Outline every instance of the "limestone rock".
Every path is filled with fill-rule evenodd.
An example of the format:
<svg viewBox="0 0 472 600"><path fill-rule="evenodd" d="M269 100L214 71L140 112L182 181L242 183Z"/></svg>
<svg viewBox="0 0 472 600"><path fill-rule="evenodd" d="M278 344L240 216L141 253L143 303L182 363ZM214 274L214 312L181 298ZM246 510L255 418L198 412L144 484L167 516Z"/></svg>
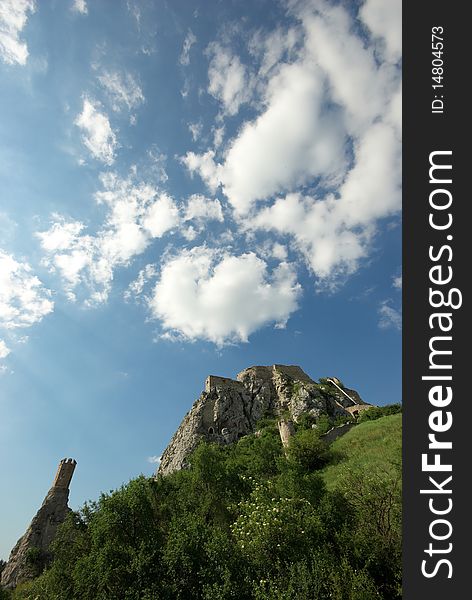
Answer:
<svg viewBox="0 0 472 600"><path fill-rule="evenodd" d="M10 590L21 583L37 576L48 563L51 557L49 547L55 536L58 526L63 523L70 510L68 506L69 490L69 485L77 462L72 459L63 459L60 463L53 483L42 504L25 533L18 541L11 552L9 559L1 575L1 585Z"/></svg>
<svg viewBox="0 0 472 600"><path fill-rule="evenodd" d="M336 378L321 379L319 383L314 381L298 366L273 365L249 367L238 374L236 380L214 376L207 377L204 390L185 417L162 456L157 474L164 475L186 467L188 457L202 439L222 444L234 443L241 437L255 432L257 422L264 416L268 415L286 417L296 422L302 414L308 413L316 419L325 414L331 417L350 415L346 407L365 404L356 392L348 389Z"/></svg>

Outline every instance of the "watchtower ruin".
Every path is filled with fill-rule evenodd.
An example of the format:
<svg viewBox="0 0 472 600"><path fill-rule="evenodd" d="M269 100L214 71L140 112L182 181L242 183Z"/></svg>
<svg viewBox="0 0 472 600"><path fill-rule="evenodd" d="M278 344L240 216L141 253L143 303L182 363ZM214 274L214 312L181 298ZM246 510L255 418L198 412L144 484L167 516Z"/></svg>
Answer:
<svg viewBox="0 0 472 600"><path fill-rule="evenodd" d="M57 488L68 489L71 480L77 463L74 459L70 458L65 458L60 461L53 483L53 488Z"/></svg>
<svg viewBox="0 0 472 600"><path fill-rule="evenodd" d="M52 558L50 544L54 539L59 525L64 522L70 510L68 506L69 487L77 462L71 458L64 458L59 463L53 483L40 507L23 536L19 540L11 552L9 559L1 574L0 584L8 589L12 589L20 583L35 578L40 570L49 565ZM38 555L37 562L33 566L29 559L30 552L33 548Z"/></svg>
<svg viewBox="0 0 472 600"><path fill-rule="evenodd" d="M285 419L280 419L278 423L279 434L284 448L288 448L290 438L295 434L295 427L293 421Z"/></svg>

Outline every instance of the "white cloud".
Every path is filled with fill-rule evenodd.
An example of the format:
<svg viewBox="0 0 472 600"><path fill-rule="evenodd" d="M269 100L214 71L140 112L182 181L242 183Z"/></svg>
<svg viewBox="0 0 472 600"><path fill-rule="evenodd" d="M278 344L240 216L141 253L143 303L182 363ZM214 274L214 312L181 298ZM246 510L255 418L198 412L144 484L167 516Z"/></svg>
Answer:
<svg viewBox="0 0 472 600"><path fill-rule="evenodd" d="M401 290L402 288L402 275L398 275L400 276L395 276L393 279L393 284L392 284L395 289Z"/></svg>
<svg viewBox="0 0 472 600"><path fill-rule="evenodd" d="M255 200L264 199L280 191L308 183L318 176L329 182L346 166L345 147L346 140L341 118L337 111L325 108L324 83L322 73L314 63L302 63L284 66L270 82L267 93L267 110L253 122L247 123L237 138L231 143L223 166L217 171L225 194L237 212L243 214L249 212Z"/></svg>
<svg viewBox="0 0 472 600"><path fill-rule="evenodd" d="M164 183L169 179L166 170L166 165L167 157L165 153L160 152L156 146L154 146L146 153L150 163L150 166L147 170L152 179L161 183Z"/></svg>
<svg viewBox="0 0 472 600"><path fill-rule="evenodd" d="M195 36L191 30L189 29L184 41L181 54L179 60L180 64L184 66L188 66L190 62L190 52L191 48L197 41Z"/></svg>
<svg viewBox="0 0 472 600"><path fill-rule="evenodd" d="M254 82L253 77L248 73L248 69L241 63L239 57L233 54L230 49L224 47L217 43L213 43L208 46L207 53L211 56L208 73L209 81L208 92L222 104L224 113L230 116L237 114L241 105L251 99Z"/></svg>
<svg viewBox="0 0 472 600"><path fill-rule="evenodd" d="M93 157L110 166L114 161L117 144L116 136L110 125L107 115L98 110L99 105L85 97L83 101L83 107L82 111L76 118L75 123L84 133L82 138L85 145L91 153Z"/></svg>
<svg viewBox="0 0 472 600"><path fill-rule="evenodd" d="M286 247L282 244L278 243L274 243L272 247L272 256L282 261L287 259L288 255Z"/></svg>
<svg viewBox="0 0 472 600"><path fill-rule="evenodd" d="M0 359L4 359L5 358L9 355L11 351L8 347L4 341L5 340L0 339Z"/></svg>
<svg viewBox="0 0 472 600"><path fill-rule="evenodd" d="M52 312L54 307L50 292L33 272L29 263L17 261L12 255L0 250L0 327L8 330L13 329L28 327L41 321L43 317Z"/></svg>
<svg viewBox="0 0 472 600"><path fill-rule="evenodd" d="M164 263L152 297L149 303L153 316L161 321L162 328L167 338L176 336L188 340L204 339L219 345L240 341L246 341L251 333L272 321L280 326L284 325L292 312L297 309L297 300L301 290L292 267L286 263L282 263L269 275L266 263L253 253L234 256L204 247L196 247L191 250L184 250Z"/></svg>
<svg viewBox="0 0 472 600"><path fill-rule="evenodd" d="M112 102L112 107L114 111L119 111L126 106L130 111L143 103L145 99L141 88L131 73L127 72L110 71L106 71L97 78L110 97Z"/></svg>
<svg viewBox="0 0 472 600"><path fill-rule="evenodd" d="M197 154L193 152L188 152L185 156L181 158L181 162L187 167L192 176L197 172L212 192L215 192L220 183L221 179L219 174L221 167L214 162L215 152L210 150L203 154Z"/></svg>
<svg viewBox="0 0 472 600"><path fill-rule="evenodd" d="M213 144L216 149L217 149L222 145L224 138L225 130L225 126L220 126L222 127L215 127L213 130L214 137L213 138Z"/></svg>
<svg viewBox="0 0 472 600"><path fill-rule="evenodd" d="M162 456L159 456L155 455L153 456L149 456L147 459L148 462L152 464L159 465L161 461Z"/></svg>
<svg viewBox="0 0 472 600"><path fill-rule="evenodd" d="M15 64L25 65L28 57L28 51L27 44L20 40L20 35L26 24L28 17L28 13L33 13L35 10L35 4L34 0L2 0L0 3L0 56L4 62L11 65Z"/></svg>
<svg viewBox="0 0 472 600"><path fill-rule="evenodd" d="M372 124L376 119L384 114L391 97L398 87L400 79L400 71L387 63L377 64L372 45L366 45L364 41L352 32L352 21L344 9L319 2L319 9L312 14L305 14L303 20L306 36L306 48L310 55L318 64L328 79L332 99L344 109L346 127L351 135L357 135ZM402 37L399 30L397 36Z"/></svg>
<svg viewBox="0 0 472 600"><path fill-rule="evenodd" d="M323 200L295 193L276 200L273 205L260 211L247 225L252 228L275 231L293 236L296 246L300 250L313 273L326 284L330 284L339 276L353 273L358 267L360 260L367 256L377 220L395 213L400 207L400 155L395 135L390 127L378 122L370 128L356 146L354 165L336 194L329 194Z"/></svg>
<svg viewBox="0 0 472 600"><path fill-rule="evenodd" d="M73 2L71 8L72 11L84 15L88 14L88 9L87 5L86 0L73 0Z"/></svg>
<svg viewBox="0 0 472 600"><path fill-rule="evenodd" d="M265 34L260 30L253 35L249 43L249 52L259 60L260 64L258 72L259 78L267 76L272 69L277 69L283 60L285 55L291 55L296 45L299 41L300 33L296 28L290 28L287 32L280 28Z"/></svg>
<svg viewBox="0 0 472 600"><path fill-rule="evenodd" d="M384 55L386 59L392 62L398 61L401 56L401 51L402 39L400 34L402 23L402 5L401 0L366 0L360 11L360 17L369 28L374 36L382 39L385 46L384 51Z"/></svg>
<svg viewBox="0 0 472 600"><path fill-rule="evenodd" d="M219 162L213 149L200 154L189 152L181 159L191 174L198 173L213 194L220 187L228 199L241 229L247 232L252 230L273 231L289 237L288 243L300 252L321 285L334 286L338 278L354 273L369 254L379 221L397 213L401 207L401 70L390 61L393 50L383 52L378 42L383 33L374 25L373 2L369 0L360 16L368 21L373 37L359 37L352 17L342 6L314 0L310 2L293 3L291 11L300 24L284 32L279 29L269 34L257 34L251 39L250 50L260 63L258 88L260 114L240 127L235 137L227 143L225 153ZM401 37L400 23L397 18L392 22L384 36L391 49Z"/></svg>
<svg viewBox="0 0 472 600"><path fill-rule="evenodd" d="M136 279L132 281L129 285L127 289L124 293L124 297L126 301L128 301L133 298L137 298L141 296L147 283L157 274L157 268L155 264L147 264L144 268L140 270Z"/></svg>
<svg viewBox="0 0 472 600"><path fill-rule="evenodd" d="M193 142L194 141L195 142L200 138L203 127L203 125L200 121L195 123L190 123L188 124L188 128L191 134Z"/></svg>
<svg viewBox="0 0 472 600"><path fill-rule="evenodd" d="M402 318L401 313L390 305L389 301L383 301L380 305L378 312L379 314L379 328L384 329L392 328L400 331L402 328Z"/></svg>
<svg viewBox="0 0 472 600"><path fill-rule="evenodd" d="M197 231L197 229L191 225L190 226L183 228L180 232L183 237L188 241L190 242L196 239L197 236L199 235L200 231Z"/></svg>
<svg viewBox="0 0 472 600"><path fill-rule="evenodd" d="M184 221L195 220L215 220L221 222L224 220L221 204L218 199L211 199L199 194L193 194L188 200L187 205L185 210Z"/></svg>
<svg viewBox="0 0 472 600"><path fill-rule="evenodd" d="M76 299L76 288L82 284L91 292L87 304L97 304L107 300L114 274L115 268L127 266L134 257L144 252L153 238L161 237L179 223L178 210L171 198L150 185L135 181L132 177L122 179L112 172L100 176L104 190L95 193L96 202L106 205L107 215L103 228L94 235L85 233L85 225L77 221L69 221L57 215L53 215L54 221L49 230L37 233L43 249L46 253L45 264L53 271L59 272L63 279L66 292L71 300Z"/></svg>
<svg viewBox="0 0 472 600"><path fill-rule="evenodd" d="M149 208L145 217L143 220L143 226L150 234L154 238L162 237L165 233L178 225L179 221L179 212L172 198L163 192Z"/></svg>

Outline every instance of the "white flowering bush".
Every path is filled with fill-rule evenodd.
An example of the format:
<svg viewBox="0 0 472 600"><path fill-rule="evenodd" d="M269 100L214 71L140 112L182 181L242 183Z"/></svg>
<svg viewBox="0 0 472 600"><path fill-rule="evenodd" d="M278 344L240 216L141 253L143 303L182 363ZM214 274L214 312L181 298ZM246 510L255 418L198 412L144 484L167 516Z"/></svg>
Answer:
<svg viewBox="0 0 472 600"><path fill-rule="evenodd" d="M239 516L230 528L241 550L253 560L265 560L269 555L274 560L292 560L306 544L319 534L321 527L316 511L308 501L300 498L281 497L275 494L275 489L270 481L262 483L253 481L253 489L248 499L240 502L238 506Z"/></svg>

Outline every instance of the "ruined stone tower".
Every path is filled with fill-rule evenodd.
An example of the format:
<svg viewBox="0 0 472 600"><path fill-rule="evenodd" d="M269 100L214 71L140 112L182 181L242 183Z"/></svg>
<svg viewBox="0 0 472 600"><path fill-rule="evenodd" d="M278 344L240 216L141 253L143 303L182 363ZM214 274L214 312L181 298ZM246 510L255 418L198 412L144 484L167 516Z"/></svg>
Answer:
<svg viewBox="0 0 472 600"><path fill-rule="evenodd" d="M58 526L63 523L70 510L68 506L69 486L77 463L74 459L65 458L60 461L53 483L42 504L25 533L18 541L11 553L8 561L2 573L1 585L10 590L25 581L33 578L39 574L48 563L51 557L49 547L55 536Z"/></svg>
<svg viewBox="0 0 472 600"><path fill-rule="evenodd" d="M290 437L295 434L295 427L293 422L294 421L290 420L283 419L278 421L278 428L283 447L287 448L289 444Z"/></svg>
<svg viewBox="0 0 472 600"><path fill-rule="evenodd" d="M74 459L69 458L65 458L60 461L53 483L53 488L63 488L68 489L77 463Z"/></svg>

